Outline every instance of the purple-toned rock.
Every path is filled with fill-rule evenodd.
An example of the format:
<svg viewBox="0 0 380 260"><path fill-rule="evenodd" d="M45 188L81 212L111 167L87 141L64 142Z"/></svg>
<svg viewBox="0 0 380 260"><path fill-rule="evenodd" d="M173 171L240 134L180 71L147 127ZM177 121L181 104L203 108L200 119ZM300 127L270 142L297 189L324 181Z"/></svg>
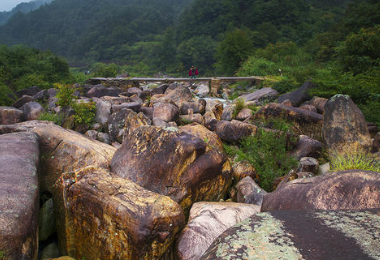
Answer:
<svg viewBox="0 0 380 260"><path fill-rule="evenodd" d="M0 248L1 256L5 259L37 259L38 253L38 223L39 201L38 179L39 147L38 136L33 133L20 132L16 133L0 135L0 206Z"/></svg>
<svg viewBox="0 0 380 260"><path fill-rule="evenodd" d="M241 122L236 120L232 120L231 122L229 121L219 121L216 126L216 132L221 139L228 142L237 142L241 140L242 138L250 135L256 132L257 128L257 127L251 124Z"/></svg>
<svg viewBox="0 0 380 260"><path fill-rule="evenodd" d="M19 97L21 97L25 95L32 96L33 96L42 90L40 88L36 86L32 86L32 87L27 88L16 92L16 95Z"/></svg>
<svg viewBox="0 0 380 260"><path fill-rule="evenodd" d="M289 99L291 102L293 106L298 106L304 102L310 99L311 99L311 97L308 93L311 89L316 87L317 86L313 83L309 82L305 82L301 87L291 92L284 94L280 96L279 97L277 101L279 103L281 103L287 99Z"/></svg>
<svg viewBox="0 0 380 260"><path fill-rule="evenodd" d="M166 103L158 102L153 105L154 110L153 113L153 118L158 118L166 122L177 121L179 117L179 107L172 103Z"/></svg>
<svg viewBox="0 0 380 260"><path fill-rule="evenodd" d="M95 122L97 122L105 126L108 121L108 119L111 114L111 103L98 98L93 98L94 103L95 101L96 107Z"/></svg>
<svg viewBox="0 0 380 260"><path fill-rule="evenodd" d="M317 109L316 107L312 105L305 104L303 105L302 105L298 108L301 109L311 111L317 113Z"/></svg>
<svg viewBox="0 0 380 260"><path fill-rule="evenodd" d="M43 106L40 103L36 102L29 102L25 104L19 109L23 110L24 118L26 121L33 120L37 120L40 116L41 114L45 112L45 110Z"/></svg>
<svg viewBox="0 0 380 260"><path fill-rule="evenodd" d="M180 110L180 114L182 115L197 114L195 113L204 114L205 112L206 102L204 99L200 99L195 102L185 102L181 104Z"/></svg>
<svg viewBox="0 0 380 260"><path fill-rule="evenodd" d="M12 107L19 108L23 106L25 104L29 102L32 102L36 100L31 96L25 95L23 95L23 96L13 103Z"/></svg>
<svg viewBox="0 0 380 260"><path fill-rule="evenodd" d="M318 113L323 114L325 109L324 110L325 105L328 101L328 99L326 98L317 97L313 97L310 101L307 102L307 104L311 105L315 107L316 107Z"/></svg>
<svg viewBox="0 0 380 260"><path fill-rule="evenodd" d="M199 124L204 125L205 121L202 115L198 113L198 114L181 115L179 120L186 124L195 122Z"/></svg>
<svg viewBox="0 0 380 260"><path fill-rule="evenodd" d="M97 86L94 86L96 87L92 87L86 94L86 96L91 98L94 97L95 97L99 98L105 96L110 96L117 97L123 91L119 88L113 87Z"/></svg>
<svg viewBox="0 0 380 260"><path fill-rule="evenodd" d="M237 183L234 188L236 189L237 198L237 202L242 203L251 204L259 206L261 209L261 207L264 197L267 193L266 191L259 187L256 183L251 177L247 176Z"/></svg>
<svg viewBox="0 0 380 260"><path fill-rule="evenodd" d="M320 142L309 137L305 135L300 135L300 137L296 146L296 155L298 159L302 158L303 157L312 157L317 159L321 156L322 150L324 146L323 143Z"/></svg>
<svg viewBox="0 0 380 260"><path fill-rule="evenodd" d="M178 239L177 244L177 257L181 260L199 260L203 254L215 239L226 230L250 216L260 211L260 207L246 204L226 202L199 202L194 204L191 209L188 223Z"/></svg>
<svg viewBox="0 0 380 260"><path fill-rule="evenodd" d="M263 88L261 89L255 91L255 92L248 94L240 96L239 98L243 98L245 102L252 101L259 101L268 100L272 101L272 100L276 99L279 94L277 91L271 88Z"/></svg>
<svg viewBox="0 0 380 260"><path fill-rule="evenodd" d="M236 120L243 121L250 118L251 116L252 118L252 110L248 108L244 108L237 114L236 119Z"/></svg>
<svg viewBox="0 0 380 260"><path fill-rule="evenodd" d="M327 173L323 175L312 178L304 179L299 179L289 182L270 193L265 196L262 207L262 211L283 210L358 210L372 208L380 208L380 176L378 172L365 171L361 170L350 170L348 171Z"/></svg>
<svg viewBox="0 0 380 260"><path fill-rule="evenodd" d="M233 120L233 115L235 110L235 106L229 105L231 106L228 106L224 107L221 117L221 120L225 121L229 121Z"/></svg>

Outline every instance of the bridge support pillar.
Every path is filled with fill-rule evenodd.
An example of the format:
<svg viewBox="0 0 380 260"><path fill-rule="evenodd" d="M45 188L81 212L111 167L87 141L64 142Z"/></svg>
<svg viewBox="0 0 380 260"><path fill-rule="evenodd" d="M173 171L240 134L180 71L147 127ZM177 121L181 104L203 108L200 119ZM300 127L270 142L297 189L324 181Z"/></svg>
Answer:
<svg viewBox="0 0 380 260"><path fill-rule="evenodd" d="M222 81L219 79L214 79L216 78L212 79L211 80L211 91L210 89L211 96L217 97L218 95L219 97L219 93L218 93L221 87Z"/></svg>

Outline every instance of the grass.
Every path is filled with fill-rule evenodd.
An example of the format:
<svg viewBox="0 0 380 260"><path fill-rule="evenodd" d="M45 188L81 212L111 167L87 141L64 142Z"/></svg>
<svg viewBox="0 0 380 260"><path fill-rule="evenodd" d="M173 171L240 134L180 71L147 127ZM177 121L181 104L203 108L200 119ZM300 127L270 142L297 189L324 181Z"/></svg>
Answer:
<svg viewBox="0 0 380 260"><path fill-rule="evenodd" d="M374 155L370 153L363 150L357 151L346 151L344 152L330 151L329 156L332 171L340 171L356 169L359 170L366 170L371 171L380 172L380 159Z"/></svg>
<svg viewBox="0 0 380 260"><path fill-rule="evenodd" d="M64 119L64 115L62 114L55 114L46 112L42 114L41 114L38 119L39 120L47 121L51 121L58 125L62 125Z"/></svg>

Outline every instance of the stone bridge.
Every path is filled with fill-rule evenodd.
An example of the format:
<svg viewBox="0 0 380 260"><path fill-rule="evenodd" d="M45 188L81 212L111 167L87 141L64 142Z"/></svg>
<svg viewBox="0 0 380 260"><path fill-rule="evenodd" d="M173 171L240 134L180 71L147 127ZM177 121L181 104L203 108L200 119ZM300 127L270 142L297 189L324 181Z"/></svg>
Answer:
<svg viewBox="0 0 380 260"><path fill-rule="evenodd" d="M264 77L252 76L250 77L202 77L194 79L188 78L92 78L87 81L88 84L95 85L101 84L105 86L114 86L119 87L123 89L127 89L133 87L138 87L142 84L151 83L155 82L158 83L188 82L207 82L210 87L210 95L216 96L223 82L249 81L251 84L256 85L265 79Z"/></svg>

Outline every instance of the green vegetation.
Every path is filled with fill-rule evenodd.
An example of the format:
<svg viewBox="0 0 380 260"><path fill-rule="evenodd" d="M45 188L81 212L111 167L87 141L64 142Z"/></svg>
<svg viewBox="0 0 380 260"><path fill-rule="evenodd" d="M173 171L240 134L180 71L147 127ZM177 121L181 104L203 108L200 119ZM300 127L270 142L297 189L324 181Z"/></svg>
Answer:
<svg viewBox="0 0 380 260"><path fill-rule="evenodd" d="M260 178L259 185L267 191L272 191L273 187L273 181L277 178L286 175L289 171L297 166L297 160L286 152L290 149L289 143L290 127L284 122L278 121L268 123L273 127L274 130L259 128L255 135L244 138L240 143L237 148L233 146L224 145L226 152L232 156L236 156L236 160L240 161L244 160L251 164L256 170Z"/></svg>
<svg viewBox="0 0 380 260"><path fill-rule="evenodd" d="M245 102L246 101L242 98L237 98L239 99L236 99L232 117L234 118L238 115L240 111L246 107Z"/></svg>
<svg viewBox="0 0 380 260"><path fill-rule="evenodd" d="M38 119L39 120L51 121L58 125L62 125L64 118L63 114L57 114L46 112L42 114L41 114Z"/></svg>
<svg viewBox="0 0 380 260"><path fill-rule="evenodd" d="M57 104L58 105L62 107L72 106L74 103L75 96L73 95L75 91L75 90L72 86L64 84L56 84L55 87L56 88L58 89L57 97L58 101L56 102Z"/></svg>
<svg viewBox="0 0 380 260"><path fill-rule="evenodd" d="M81 102L79 103L74 103L72 106L75 112L74 116L75 122L78 125L83 125L81 124L88 126L92 125L94 122L96 110L96 107L95 102L83 103L85 102Z"/></svg>
<svg viewBox="0 0 380 260"><path fill-rule="evenodd" d="M341 171L354 169L365 170L380 172L380 162L379 158L374 155L369 153L362 150L354 151L338 152L334 151L330 152L330 156L329 157L332 171Z"/></svg>

